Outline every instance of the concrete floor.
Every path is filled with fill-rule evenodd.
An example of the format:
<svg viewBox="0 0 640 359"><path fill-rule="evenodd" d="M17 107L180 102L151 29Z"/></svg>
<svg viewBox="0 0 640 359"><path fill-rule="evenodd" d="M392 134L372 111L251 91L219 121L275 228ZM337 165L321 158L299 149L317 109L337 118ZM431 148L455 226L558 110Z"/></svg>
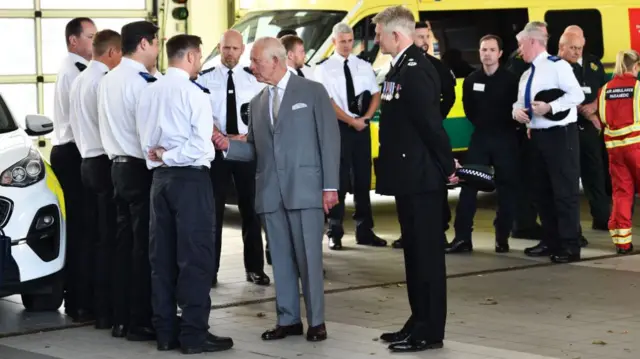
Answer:
<svg viewBox="0 0 640 359"><path fill-rule="evenodd" d="M617 257L607 232L593 232L586 202L582 204L582 226L590 244L583 252L584 262L568 265L551 265L548 260L524 257L521 250L537 242L511 239L512 252L505 254L494 254L492 222L496 196L489 194L481 197L474 234L474 254L447 255L448 276L448 322L445 349L411 355L390 355L383 344L376 339L384 330L398 330L409 314L404 283L404 266L401 250L356 246L351 221L346 221L345 250L337 252L325 249L327 325L330 339L313 345L299 337L268 343L260 340L260 334L275 323L274 287L258 287L245 282L238 213L230 209L225 225L222 261L218 287L211 291L213 307L210 322L212 332L233 337L236 344L233 351L211 354L219 358L381 358L397 356L416 358L572 358L637 358L640 354L640 307L636 304L640 296L640 256ZM154 358L173 357L179 354L157 352L153 343L134 343L110 338L108 331L98 331L89 326L75 328L62 313L31 314L23 312L18 296L0 300L0 359L89 358ZM394 204L389 198L373 197L377 233L391 242L399 233ZM458 194L454 190L450 194L451 207L455 209Z"/></svg>

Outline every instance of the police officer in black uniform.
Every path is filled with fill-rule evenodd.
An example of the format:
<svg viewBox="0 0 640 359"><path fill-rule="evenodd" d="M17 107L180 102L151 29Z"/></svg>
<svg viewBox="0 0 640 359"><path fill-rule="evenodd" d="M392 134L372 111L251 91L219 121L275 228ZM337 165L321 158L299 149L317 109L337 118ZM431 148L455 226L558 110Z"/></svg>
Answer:
<svg viewBox="0 0 640 359"><path fill-rule="evenodd" d="M381 340L391 343L389 349L395 352L411 352L442 348L446 318L446 270L444 254L445 233L442 224L442 206L447 181L455 181L455 163L449 139L443 127L440 109L440 81L436 69L424 56L421 50L413 44L412 37L415 26L414 18L410 10L401 6L386 8L372 20L376 25L376 38L383 53L393 55L392 66L382 86L382 102L379 137L380 151L377 163L377 189L378 194L395 196L403 240L407 282L411 316L400 331L382 334Z"/></svg>
<svg viewBox="0 0 640 359"><path fill-rule="evenodd" d="M559 56L571 64L575 75L583 90L585 99L578 108L578 124L580 144L580 164L582 184L589 203L593 220L592 229L608 230L608 221L611 211L610 206L611 200L606 193L605 174L603 160L603 144L599 129L600 124L589 121L585 116L594 113L597 109L597 96L599 88L606 83L605 73L602 64L593 56L583 56L583 50L585 41L581 34L574 32L569 27L569 32L565 32L560 38L559 49Z"/></svg>
<svg viewBox="0 0 640 359"><path fill-rule="evenodd" d="M439 76L441 92L440 101L440 110L443 120L447 117L456 100L455 88L456 84L456 78L452 71L439 59L429 54L428 52L430 44L430 25L427 21L415 23L414 44L421 50L437 71ZM443 201L443 224L446 232L449 228L449 223L451 219L451 212L447 198L448 189L445 189L445 201ZM402 237L392 243L392 248L402 248Z"/></svg>
<svg viewBox="0 0 640 359"><path fill-rule="evenodd" d="M495 251L501 253L509 251L508 239L510 235L514 219L516 190L517 186L517 161L518 141L515 122L511 115L513 103L517 101L518 79L514 74L501 66L498 61L502 54L502 40L496 35L486 35L480 41L480 56L483 67L469 75L465 80L463 86L463 103L466 116L475 127L465 160L467 164L490 165L494 166L498 200L498 208L495 221ZM462 187L454 224L456 236L450 247L446 249L447 253L471 252L473 247L471 237L476 205L477 190L467 187Z"/></svg>

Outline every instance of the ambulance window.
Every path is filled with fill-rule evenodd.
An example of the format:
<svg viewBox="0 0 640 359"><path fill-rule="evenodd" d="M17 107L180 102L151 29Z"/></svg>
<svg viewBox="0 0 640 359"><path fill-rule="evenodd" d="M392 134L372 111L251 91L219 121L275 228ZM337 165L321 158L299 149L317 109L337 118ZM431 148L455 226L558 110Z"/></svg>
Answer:
<svg viewBox="0 0 640 359"><path fill-rule="evenodd" d="M548 25L548 31L550 36L548 46L549 53L557 55L559 39L567 26L574 25L578 25L583 29L586 42L584 52L589 53L601 59L604 53L601 13L596 9L582 9L578 10L551 10L546 12L545 17L545 21Z"/></svg>
<svg viewBox="0 0 640 359"><path fill-rule="evenodd" d="M371 51L374 47L375 35L375 24L372 23L372 19L374 15L361 19L353 28L354 36L354 45L352 53L355 55L360 55L363 51L367 52Z"/></svg>

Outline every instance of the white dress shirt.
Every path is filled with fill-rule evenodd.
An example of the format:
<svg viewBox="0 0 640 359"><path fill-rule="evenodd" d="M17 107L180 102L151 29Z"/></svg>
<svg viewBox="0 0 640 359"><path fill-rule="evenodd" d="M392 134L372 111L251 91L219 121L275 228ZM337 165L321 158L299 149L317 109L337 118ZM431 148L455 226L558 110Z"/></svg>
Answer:
<svg viewBox="0 0 640 359"><path fill-rule="evenodd" d="M210 71L205 70L196 81L210 91L209 97L213 113L213 119L215 124L222 133L227 134L227 85L229 68L221 64ZM232 76L234 84L236 104L238 133L242 135L247 134L248 128L241 119L240 110L242 105L251 101L265 86L263 83L258 82L254 76L246 71L241 64L237 64L232 70Z"/></svg>
<svg viewBox="0 0 640 359"><path fill-rule="evenodd" d="M72 84L75 79L81 72L80 67L86 67L88 62L85 58L73 53L68 53L68 57L64 60L58 73L55 85L54 104L54 128L52 140L52 145L61 145L75 141L69 121L69 94Z"/></svg>
<svg viewBox="0 0 640 359"><path fill-rule="evenodd" d="M164 164L170 167L201 166L209 167L215 156L215 152L211 138L213 132L212 111L208 96L197 84L189 80L189 74L183 70L170 66L163 77L148 87L140 96L136 113L137 127L140 134L141 150L144 154L149 169L161 166L163 163L148 160L148 151L155 147L163 147L166 151L161 158Z"/></svg>
<svg viewBox="0 0 640 359"><path fill-rule="evenodd" d="M391 66L395 66L396 64L402 56L411 45L410 45L406 47L401 51L393 58L391 62Z"/></svg>
<svg viewBox="0 0 640 359"><path fill-rule="evenodd" d="M314 75L315 80L323 84L332 99L344 112L353 117L359 117L348 110L346 79L344 72L344 66L345 58L335 52L325 61L317 65ZM354 55L350 54L348 57L348 65L353 81L355 96L357 96L368 89L372 95L379 92L379 87L376 81L374 70L370 64Z"/></svg>
<svg viewBox="0 0 640 359"><path fill-rule="evenodd" d="M87 67L74 81L71 87L69 98L69 115L70 123L76 143L82 158L88 158L100 156L105 154L100 137L99 126L97 100L97 92L100 81L109 70L105 64L96 60L92 60Z"/></svg>
<svg viewBox="0 0 640 359"><path fill-rule="evenodd" d="M144 159L137 131L135 114L139 96L150 84L140 73L148 74L148 71L143 64L129 58L123 57L120 64L104 76L99 86L98 93L98 102L100 133L101 139L105 150L110 159L119 156L129 156Z"/></svg>
<svg viewBox="0 0 640 359"><path fill-rule="evenodd" d="M304 78L305 78L312 81L316 81L314 76L314 72L310 67L305 65L300 70L302 73ZM294 74L294 75L299 76L299 75L296 69L290 66L287 66L288 70Z"/></svg>
<svg viewBox="0 0 640 359"><path fill-rule="evenodd" d="M533 115L530 122L527 126L532 129L544 129L557 126L563 126L577 121L577 106L581 104L584 99L584 93L574 74L572 67L564 60L553 60L557 58L550 59L549 53L544 51L533 60L532 65L536 67L531 84L531 102L535 101L535 95L540 91L552 89L561 89L566 93L556 100L549 103L551 107L550 112L553 114L567 110L571 110L562 121L552 121L543 116ZM522 74L519 84L518 99L513 106L513 110L525 108L525 97L526 85L531 74L532 68L530 68Z"/></svg>

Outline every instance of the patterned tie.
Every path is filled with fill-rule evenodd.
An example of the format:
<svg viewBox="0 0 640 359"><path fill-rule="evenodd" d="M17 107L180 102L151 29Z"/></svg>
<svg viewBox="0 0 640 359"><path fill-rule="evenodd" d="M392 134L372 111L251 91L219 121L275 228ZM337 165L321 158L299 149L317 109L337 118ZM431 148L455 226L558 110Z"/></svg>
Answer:
<svg viewBox="0 0 640 359"><path fill-rule="evenodd" d="M273 91L272 98L272 110L273 126L275 127L277 122L280 103L279 98L279 92L277 87L273 87L272 90Z"/></svg>
<svg viewBox="0 0 640 359"><path fill-rule="evenodd" d="M534 75L535 71L535 67L532 63L531 66L531 72L526 84L525 90L524 101L525 108L527 109L527 112L530 120L533 118L533 112L531 106L531 92L532 82Z"/></svg>

